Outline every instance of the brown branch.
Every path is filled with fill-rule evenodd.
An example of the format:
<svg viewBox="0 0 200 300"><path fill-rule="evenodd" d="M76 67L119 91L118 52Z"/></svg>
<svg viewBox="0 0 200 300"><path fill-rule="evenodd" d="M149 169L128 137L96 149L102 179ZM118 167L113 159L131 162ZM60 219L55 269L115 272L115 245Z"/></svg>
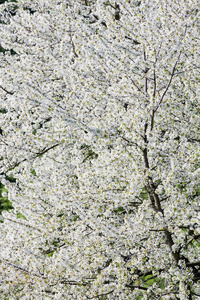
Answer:
<svg viewBox="0 0 200 300"><path fill-rule="evenodd" d="M164 98L170 86L175 73L176 67L181 54L181 52L180 52L178 57L176 61L172 70L171 76L167 85L160 99L160 100L157 105L153 110L152 112L151 123L151 130L153 129L154 121L154 117L156 112L160 106L163 101Z"/></svg>
<svg viewBox="0 0 200 300"><path fill-rule="evenodd" d="M40 232L42 231L40 229L35 227L28 224L26 224L22 222L10 219L11 218L6 218L6 220L7 220L14 223L19 224L32 229L38 230Z"/></svg>
<svg viewBox="0 0 200 300"><path fill-rule="evenodd" d="M114 289L110 291L109 292L100 294L96 296L90 297L86 297L89 299L99 298L110 294L113 293Z"/></svg>
<svg viewBox="0 0 200 300"><path fill-rule="evenodd" d="M130 284L126 284L126 288L127 287L131 289L137 289L137 288L142 290L146 290L145 291L149 289L145 287L135 286Z"/></svg>
<svg viewBox="0 0 200 300"><path fill-rule="evenodd" d="M138 90L139 91L143 93L142 91L137 85L131 77L130 79L133 84Z"/></svg>
<svg viewBox="0 0 200 300"><path fill-rule="evenodd" d="M79 282L71 280L64 280L66 279L62 280L59 282L62 284L76 285L81 286L86 286L90 284L90 283Z"/></svg>
<svg viewBox="0 0 200 300"><path fill-rule="evenodd" d="M198 297L200 297L200 294L198 294L194 292L192 292L192 294Z"/></svg>
<svg viewBox="0 0 200 300"><path fill-rule="evenodd" d="M149 68L147 67L145 67L144 71L143 71L145 75L144 74L145 82L145 95L147 95L148 91L148 81L147 74L149 70ZM145 48L144 51L144 60L146 63L147 58Z"/></svg>
<svg viewBox="0 0 200 300"><path fill-rule="evenodd" d="M15 92L11 92L6 89L0 85L0 88L7 93L11 95L15 94L13 93Z"/></svg>
<svg viewBox="0 0 200 300"><path fill-rule="evenodd" d="M156 66L156 62L155 61L154 65L153 78L154 76L153 81L154 86L153 91L153 98L155 98L156 94L156 88L157 84L156 79L156 69L155 71Z"/></svg>
<svg viewBox="0 0 200 300"><path fill-rule="evenodd" d="M70 30L69 34L70 32L70 39L72 46L73 52L76 58L77 56L78 58L78 53L77 55L75 47L72 37L72 31Z"/></svg>
<svg viewBox="0 0 200 300"><path fill-rule="evenodd" d="M44 148L41 152L36 153L36 156L32 157L35 158L39 156L44 154L50 150L58 146L59 145L61 144L59 143L56 144L48 148Z"/></svg>
<svg viewBox="0 0 200 300"><path fill-rule="evenodd" d="M0 142L1 142L7 146L9 145L4 141L1 139L0 138Z"/></svg>
<svg viewBox="0 0 200 300"><path fill-rule="evenodd" d="M178 57L172 70L171 76L169 81L166 87L164 92L163 93L159 102L154 110L156 112L160 106L164 98L164 97L168 90L171 84L175 71L177 64L181 54L181 52L180 52Z"/></svg>
<svg viewBox="0 0 200 300"><path fill-rule="evenodd" d="M145 187L146 190L150 199L151 203L153 207L156 212L160 212L164 218L164 212L161 206L161 202L159 197L157 193L155 192L156 188L156 186L153 181L153 180L149 175L148 179L148 183ZM172 247L174 244L171 232L167 229L169 228L165 227L163 228L166 239L166 241L169 246L173 257L176 263L180 260L180 255L179 251L175 251L175 252L172 251ZM148 155L148 149L147 147L148 141L146 133L147 131L148 125L149 124L145 123L144 134L144 138L146 145L145 149L143 150L143 154L145 166L145 168L149 169L150 168L149 164Z"/></svg>
<svg viewBox="0 0 200 300"><path fill-rule="evenodd" d="M47 277L34 273L33 273L22 267L16 265L12 263L6 262L8 261L3 261L4 263L8 265L13 267L18 270L28 274L31 276L39 277L40 278L47 279Z"/></svg>
<svg viewBox="0 0 200 300"><path fill-rule="evenodd" d="M45 154L45 153L59 145L61 144L59 143L56 144L48 148L44 148L41 152L37 152L36 155L31 158L32 159L34 159L41 155ZM6 173L11 170L12 170L17 167L21 164L26 161L28 161L28 159L26 158L22 160L21 161L14 164L4 173Z"/></svg>
<svg viewBox="0 0 200 300"><path fill-rule="evenodd" d="M119 136L124 140L129 144L130 144L134 145L140 149L142 149L138 144L132 141L130 141L123 136Z"/></svg>
<svg viewBox="0 0 200 300"><path fill-rule="evenodd" d="M119 3L118 5L115 1L115 20L120 20L120 8Z"/></svg>
<svg viewBox="0 0 200 300"><path fill-rule="evenodd" d="M146 132L147 134L148 123L146 122L144 126L144 140L145 144L146 144L144 149L143 150L143 155L145 164L145 168L149 169L150 165L149 167L148 155L148 151L147 147L148 141L147 136Z"/></svg>
<svg viewBox="0 0 200 300"><path fill-rule="evenodd" d="M163 229L150 229L149 232L163 232L165 230Z"/></svg>
<svg viewBox="0 0 200 300"><path fill-rule="evenodd" d="M188 267L200 266L200 261L195 261L197 262L187 262L186 265Z"/></svg>

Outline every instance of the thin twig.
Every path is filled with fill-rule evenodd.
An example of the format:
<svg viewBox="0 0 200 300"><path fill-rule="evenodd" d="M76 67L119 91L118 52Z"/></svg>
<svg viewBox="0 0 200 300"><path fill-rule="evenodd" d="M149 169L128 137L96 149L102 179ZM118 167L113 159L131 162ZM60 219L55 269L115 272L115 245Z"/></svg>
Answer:
<svg viewBox="0 0 200 300"><path fill-rule="evenodd" d="M71 29L69 33L70 35L70 39L72 46L74 55L76 56L74 57L78 57L78 53L77 55L75 47L72 37L72 33Z"/></svg>
<svg viewBox="0 0 200 300"><path fill-rule="evenodd" d="M15 92L11 92L6 89L0 85L0 88L7 93L11 95L15 94L13 93Z"/></svg>

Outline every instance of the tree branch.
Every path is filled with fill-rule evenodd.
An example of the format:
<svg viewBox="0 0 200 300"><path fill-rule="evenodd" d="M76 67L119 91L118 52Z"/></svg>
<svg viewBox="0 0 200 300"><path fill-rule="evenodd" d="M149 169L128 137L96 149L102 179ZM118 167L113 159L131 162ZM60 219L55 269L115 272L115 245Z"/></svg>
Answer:
<svg viewBox="0 0 200 300"><path fill-rule="evenodd" d="M157 105L153 110L152 112L151 123L151 130L153 130L154 121L154 117L156 112L160 106L169 88L171 84L172 80L173 79L177 64L181 54L181 52L180 52L178 57L176 61L172 70L171 76L169 81L160 99L160 100Z"/></svg>
<svg viewBox="0 0 200 300"><path fill-rule="evenodd" d="M7 93L11 95L15 94L13 93L15 92L11 92L6 89L0 85L0 88Z"/></svg>

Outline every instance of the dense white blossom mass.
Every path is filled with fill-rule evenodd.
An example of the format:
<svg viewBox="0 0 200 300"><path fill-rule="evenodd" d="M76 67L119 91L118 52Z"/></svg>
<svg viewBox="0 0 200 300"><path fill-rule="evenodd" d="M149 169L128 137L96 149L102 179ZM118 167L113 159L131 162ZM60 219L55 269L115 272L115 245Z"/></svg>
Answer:
<svg viewBox="0 0 200 300"><path fill-rule="evenodd" d="M118 300L139 299L162 300L200 300L200 100L200 9L198 0L115 0L20 0L15 1L3 1L0 7L0 181L8 191L8 197L14 208L3 212L3 221L0 226L0 298L12 300L85 299Z"/></svg>

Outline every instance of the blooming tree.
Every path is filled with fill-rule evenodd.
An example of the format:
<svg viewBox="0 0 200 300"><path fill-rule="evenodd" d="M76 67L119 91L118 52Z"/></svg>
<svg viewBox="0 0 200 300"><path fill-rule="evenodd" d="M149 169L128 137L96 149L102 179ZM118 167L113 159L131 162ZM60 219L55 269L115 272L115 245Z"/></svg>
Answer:
<svg viewBox="0 0 200 300"><path fill-rule="evenodd" d="M20 0L7 2L0 5L1 68L0 87L1 98L0 105L0 180L8 191L8 197L14 209L3 212L3 222L0 227L0 262L1 294L4 299L96 299L199 299L200 295L200 250L200 147L200 120L199 91L200 73L199 57L200 35L199 4L197 0L145 0L139 1L73 0ZM16 180L9 180L10 176Z"/></svg>

